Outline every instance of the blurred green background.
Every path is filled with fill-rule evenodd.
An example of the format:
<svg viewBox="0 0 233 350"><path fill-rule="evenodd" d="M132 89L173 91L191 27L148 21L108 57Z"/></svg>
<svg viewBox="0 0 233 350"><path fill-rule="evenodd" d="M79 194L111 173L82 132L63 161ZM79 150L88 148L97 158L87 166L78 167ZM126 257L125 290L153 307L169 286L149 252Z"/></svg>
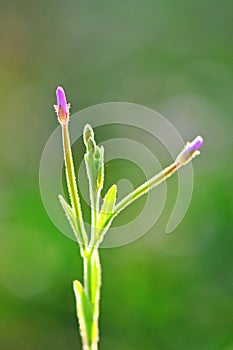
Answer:
<svg viewBox="0 0 233 350"><path fill-rule="evenodd" d="M82 277L81 262L76 244L61 234L50 221L41 202L38 179L40 157L48 138L57 125L52 106L55 102L55 89L57 85L65 86L73 112L97 103L116 101L135 102L155 109L164 115L187 140L201 133L205 139L202 155L194 162L195 184L191 205L183 221L171 236L163 233L168 214L163 215L156 225L142 238L132 244L119 248L102 250L103 278L101 309L101 333L100 350L233 350L232 283L233 256L232 251L232 111L233 74L232 25L233 2L229 0L218 1L214 0L170 0L68 1L44 1L1 1L0 21L1 133L0 271L0 350L50 350L81 349L75 314L71 280ZM176 191L176 176L168 182L167 214L171 210ZM117 167L111 164L108 171L120 177L127 164ZM166 164L171 160L166 152L161 162Z"/></svg>

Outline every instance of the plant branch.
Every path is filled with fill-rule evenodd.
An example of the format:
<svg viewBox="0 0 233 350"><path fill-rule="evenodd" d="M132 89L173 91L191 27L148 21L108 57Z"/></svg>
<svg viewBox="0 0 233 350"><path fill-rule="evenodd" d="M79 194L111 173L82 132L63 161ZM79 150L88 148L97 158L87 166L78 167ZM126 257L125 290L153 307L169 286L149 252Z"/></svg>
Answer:
<svg viewBox="0 0 233 350"><path fill-rule="evenodd" d="M80 235L80 239L82 246L83 249L85 249L85 245L89 244L88 243L88 238L84 227L81 209L78 193L76 181L73 161L72 157L70 141L68 128L68 124L62 124L63 147L64 153L65 162L66 170L66 175L67 185L71 202L72 207L74 211L75 215L77 219L77 228Z"/></svg>
<svg viewBox="0 0 233 350"><path fill-rule="evenodd" d="M111 218L112 219L115 217L123 210L137 199L139 198L155 187L157 186L164 181L179 169L182 165L181 163L172 163L171 165L166 168L138 187L119 202L116 206Z"/></svg>

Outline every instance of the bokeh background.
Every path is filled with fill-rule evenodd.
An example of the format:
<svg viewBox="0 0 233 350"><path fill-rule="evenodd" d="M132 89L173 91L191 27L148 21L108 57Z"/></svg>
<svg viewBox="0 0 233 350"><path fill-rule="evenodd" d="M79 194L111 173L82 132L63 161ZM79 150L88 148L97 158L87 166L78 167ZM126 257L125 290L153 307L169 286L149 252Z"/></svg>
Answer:
<svg viewBox="0 0 233 350"><path fill-rule="evenodd" d="M154 227L142 238L132 244L119 248L102 250L103 278L101 309L101 333L100 350L233 350L232 283L232 226L232 111L233 74L232 25L233 2L229 0L218 1L214 0L163 0L73 1L44 1L0 1L0 60L1 138L0 157L1 161L0 244L0 349L5 350L50 350L81 349L75 314L71 280L81 277L82 268L77 246L56 229L44 210L40 196L38 174L41 154L48 138L57 125L52 106L55 102L55 87L60 84L65 87L74 112L90 105L112 101L135 102L155 109L164 115L187 140L201 133L205 139L202 155L194 162L195 184L191 205L183 221L171 236L164 234L164 228L176 194L176 177L168 181L168 201L165 213ZM121 174L130 165L111 163L108 168L108 176L121 178ZM140 173L130 170L130 176L135 176L134 182L140 182ZM165 151L161 163L166 164L171 160ZM108 137L108 133L99 130L99 139ZM143 135L135 137L143 144ZM155 145L151 139L151 148L156 153ZM117 129L114 134L121 135L122 130Z"/></svg>

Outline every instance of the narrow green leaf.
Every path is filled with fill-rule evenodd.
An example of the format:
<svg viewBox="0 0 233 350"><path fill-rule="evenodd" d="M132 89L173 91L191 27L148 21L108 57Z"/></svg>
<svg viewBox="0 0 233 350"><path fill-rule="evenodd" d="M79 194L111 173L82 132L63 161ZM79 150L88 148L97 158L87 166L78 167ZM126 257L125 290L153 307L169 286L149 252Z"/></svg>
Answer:
<svg viewBox="0 0 233 350"><path fill-rule="evenodd" d="M66 201L62 195L59 195L58 197L64 211L72 229L75 235L75 236L80 244L82 244L82 237L81 237L79 232L78 229L77 221L78 219L75 214L73 210L70 206Z"/></svg>
<svg viewBox="0 0 233 350"><path fill-rule="evenodd" d="M117 187L114 183L109 189L104 198L103 204L100 212L99 219L97 224L97 228L100 229L104 228L108 222L108 221L111 216L113 212L115 207L117 190Z"/></svg>
<svg viewBox="0 0 233 350"><path fill-rule="evenodd" d="M74 215L74 212L70 205L68 204L62 195L59 195L58 197L61 204L64 210L66 215L69 220L72 219L73 219Z"/></svg>
<svg viewBox="0 0 233 350"><path fill-rule="evenodd" d="M91 345L92 343L92 337L93 315L93 309L90 301L87 296L81 283L77 280L76 279L73 283L73 287L76 299L77 316L78 316L80 328L80 332L84 348Z"/></svg>

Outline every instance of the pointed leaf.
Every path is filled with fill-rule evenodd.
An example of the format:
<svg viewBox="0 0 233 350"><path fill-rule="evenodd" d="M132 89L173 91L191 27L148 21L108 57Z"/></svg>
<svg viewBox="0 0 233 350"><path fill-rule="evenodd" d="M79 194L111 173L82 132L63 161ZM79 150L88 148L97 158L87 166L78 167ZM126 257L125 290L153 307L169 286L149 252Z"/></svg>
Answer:
<svg viewBox="0 0 233 350"><path fill-rule="evenodd" d="M81 238L78 229L77 222L77 218L73 210L70 206L66 201L62 195L59 195L58 197L63 209L65 212L67 218L74 233L76 238L77 238L78 242L81 243Z"/></svg>
<svg viewBox="0 0 233 350"><path fill-rule="evenodd" d="M63 208L68 219L72 219L73 221L74 214L73 209L71 207L66 201L62 195L59 195L58 197L61 204Z"/></svg>
<svg viewBox="0 0 233 350"><path fill-rule="evenodd" d="M103 204L101 209L97 226L100 229L105 227L113 212L115 207L116 197L117 191L117 187L116 185L112 185L109 189L104 198Z"/></svg>
<svg viewBox="0 0 233 350"><path fill-rule="evenodd" d="M81 283L77 280L73 281L73 286L76 299L77 314L79 321L80 328L80 332L82 339L84 348L91 345L92 343L92 336L93 314L93 309L91 303L86 294Z"/></svg>

